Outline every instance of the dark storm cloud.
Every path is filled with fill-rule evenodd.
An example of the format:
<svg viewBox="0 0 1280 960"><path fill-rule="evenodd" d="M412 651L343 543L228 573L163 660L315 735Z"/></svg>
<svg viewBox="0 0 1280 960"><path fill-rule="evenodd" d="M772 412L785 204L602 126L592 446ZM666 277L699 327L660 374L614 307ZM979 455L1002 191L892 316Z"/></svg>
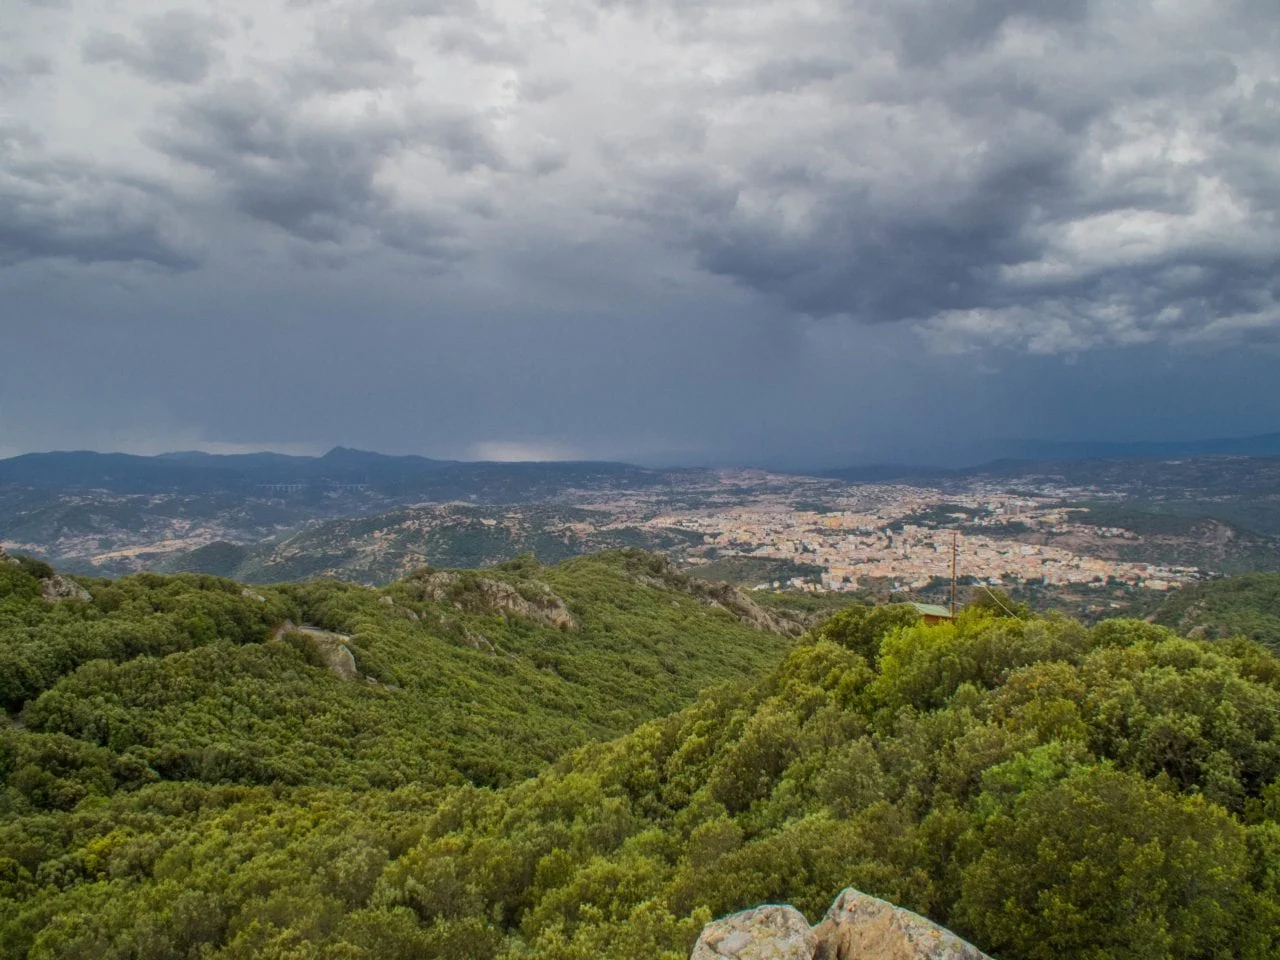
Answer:
<svg viewBox="0 0 1280 960"><path fill-rule="evenodd" d="M689 247L701 265L802 313L877 322L942 318L963 311L1033 310L1037 302L1079 317L1078 345L1105 339L1104 313L1124 336L1175 332L1233 305L1270 309L1268 278L1278 260L1276 155L1268 149L1280 128L1273 79L1255 83L1239 74L1265 56L1268 31L1247 40L1231 17L1209 24L1222 43L1186 34L1175 9L1165 22L1143 3L1109 7L1024 0L939 5L900 0L875 7L880 57L853 39L868 21L861 6L830 5L823 27L800 38L811 52L753 67L745 96L733 84L711 109L738 117L753 109L780 122L756 142L720 123L739 155L688 156L677 173L631 156L613 155L642 188L632 195L631 215L661 226L672 242ZM771 104L771 96L796 94L812 81L823 81L807 130ZM716 27L705 3L684 13L703 42ZM728 194L735 200L708 208L703 199ZM804 100L786 110L804 117Z"/></svg>
<svg viewBox="0 0 1280 960"><path fill-rule="evenodd" d="M863 320L898 320L928 315L939 310L1003 303L1008 296L995 274L999 265L1037 258L1044 248L1027 227L1040 210L1055 204L1072 185L1071 161L1053 137L1040 144L1021 142L1009 150L988 150L962 178L888 200L878 199L869 184L835 181L819 162L804 166L778 166L764 159L743 170L741 181L726 184L716 170L659 179L645 194L640 214L651 218L660 209L666 230L682 232L679 242L690 244L705 269L734 279L811 315L851 314ZM796 193L817 198L802 230L787 226L768 204L763 212L742 200L750 193L765 195L772 202Z"/></svg>
<svg viewBox="0 0 1280 960"><path fill-rule="evenodd" d="M501 159L474 118L461 116L399 118L372 116L333 119L306 115L295 101L255 83L241 82L208 88L182 102L152 136L157 146L169 156L207 170L218 182L237 211L310 242L341 243L357 230L371 231L395 248L440 257L453 249L447 241L457 232L442 214L429 215L396 208L391 195L376 182L379 169L389 155L412 145L436 151L451 169L470 169L479 164L501 164Z"/></svg>
<svg viewBox="0 0 1280 960"><path fill-rule="evenodd" d="M932 65L950 57L964 55L991 43L1009 22L1018 20L1062 26L1079 24L1087 15L1090 0L952 0L942 4L921 0L894 0L881 7L904 61L913 65Z"/></svg>
<svg viewBox="0 0 1280 960"><path fill-rule="evenodd" d="M309 240L337 240L354 224L364 221L381 202L372 181L381 153L395 133L382 129L344 129L328 131L305 126L286 103L256 83L240 81L204 91L182 104L154 136L157 146L172 157L205 168L225 188L232 203L241 212Z"/></svg>
<svg viewBox="0 0 1280 960"><path fill-rule="evenodd" d="M503 169L509 164L483 118L471 114L442 112L438 114L420 116L412 134L418 141L436 153L452 173L465 173L484 166L495 171Z"/></svg>
<svg viewBox="0 0 1280 960"><path fill-rule="evenodd" d="M1043 251L1024 229L1037 208L1069 179L1061 156L994 157L990 168L973 177L960 197L921 196L917 202L880 210L862 189L846 191L815 179L808 184L823 200L804 236L790 235L771 220L745 216L737 205L725 210L722 219L696 222L690 238L701 264L712 272L729 276L812 315L850 314L868 320L898 320L928 315L942 309L960 309L1002 302L1007 295L994 274L999 264L1034 258Z"/></svg>
<svg viewBox="0 0 1280 960"><path fill-rule="evenodd" d="M197 266L196 254L175 213L175 199L166 186L141 177L108 173L92 163L44 154L38 137L19 129L0 127L0 265L45 258L65 258L85 263L148 263L176 271Z"/></svg>
<svg viewBox="0 0 1280 960"><path fill-rule="evenodd" d="M204 78L217 58L216 40L225 35L225 30L216 20L181 10L173 10L160 15L140 20L136 26L137 39L113 32L95 31L85 41L81 51L87 63L119 63L143 77L161 82L185 84L196 83Z"/></svg>

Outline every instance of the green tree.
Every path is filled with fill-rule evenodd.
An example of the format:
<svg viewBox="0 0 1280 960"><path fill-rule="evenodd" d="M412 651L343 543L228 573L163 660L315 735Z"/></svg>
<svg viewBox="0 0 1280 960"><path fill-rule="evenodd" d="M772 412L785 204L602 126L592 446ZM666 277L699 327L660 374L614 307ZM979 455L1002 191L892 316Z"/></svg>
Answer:
<svg viewBox="0 0 1280 960"><path fill-rule="evenodd" d="M921 618L915 608L908 604L891 604L880 606L853 606L839 612L822 623L814 631L815 638L836 643L861 655L873 665L878 661L881 641L893 630L919 623Z"/></svg>
<svg viewBox="0 0 1280 960"><path fill-rule="evenodd" d="M1248 862L1244 829L1225 811L1197 797L1174 797L1134 774L1094 765L1050 787L1023 795L1010 813L993 815L981 828L983 851L963 872L962 892L952 916L956 925L995 955L1050 960L1069 955L1087 960L1250 956L1248 938L1240 935L1250 920L1244 893Z"/></svg>

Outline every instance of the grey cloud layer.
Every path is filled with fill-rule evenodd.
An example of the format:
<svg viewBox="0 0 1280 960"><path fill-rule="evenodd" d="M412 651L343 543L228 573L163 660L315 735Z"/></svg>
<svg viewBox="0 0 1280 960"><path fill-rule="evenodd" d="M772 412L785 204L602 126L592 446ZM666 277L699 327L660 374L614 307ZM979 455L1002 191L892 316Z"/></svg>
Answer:
<svg viewBox="0 0 1280 960"><path fill-rule="evenodd" d="M737 69L756 80L756 96L707 94L703 111L716 116L702 153L630 164L633 180L649 183L630 204L635 216L655 220L692 249L703 265L814 316L841 314L868 321L912 320L952 347L985 334L1047 352L1162 337L1175 338L1280 327L1273 276L1280 250L1277 211L1278 155L1270 146L1280 126L1275 97L1276 8L1164 5L1160 16L1150 4L1011 3L887 4L878 19L864 7L831 4L826 17L791 28L812 58ZM701 38L725 28L706 7L690 15L690 29ZM844 57L848 71L825 68Z"/></svg>
<svg viewBox="0 0 1280 960"><path fill-rule="evenodd" d="M1105 343L1265 340L1280 335L1280 152L1280 82L1272 59L1280 44L1280 7L1262 0L1087 3L1083 0L902 0L812 3L547 0L519 5L450 0L222 4L217 20L183 10L107 18L90 7L31 9L57 43L20 52L49 75L21 82L18 118L41 135L37 146L11 147L0 185L0 238L7 260L146 261L176 269L194 266L210 206L235 214L245 250L272 235L337 257L408 254L448 268L481 284L538 246L651 245L657 263L674 251L709 279L722 277L788 312L872 323L905 322L943 353L996 341L1040 353L1074 352ZM41 104L86 96L86 83L112 84L119 70L127 150L95 149L71 127L43 130Z"/></svg>
<svg viewBox="0 0 1280 960"><path fill-rule="evenodd" d="M151 80L184 84L196 83L204 78L217 57L215 39L224 34L224 28L215 20L180 10L173 10L160 15L140 19L136 27L137 39L113 32L95 31L83 43L82 51L86 62L94 64L118 63Z"/></svg>
<svg viewBox="0 0 1280 960"><path fill-rule="evenodd" d="M50 156L39 151L39 139L31 132L0 127L0 266L36 258L61 258L83 263L146 263L173 270L189 270L197 264L197 246L177 215L175 199L166 185L142 177L119 173L79 159ZM31 153L40 153L39 160L30 158Z"/></svg>

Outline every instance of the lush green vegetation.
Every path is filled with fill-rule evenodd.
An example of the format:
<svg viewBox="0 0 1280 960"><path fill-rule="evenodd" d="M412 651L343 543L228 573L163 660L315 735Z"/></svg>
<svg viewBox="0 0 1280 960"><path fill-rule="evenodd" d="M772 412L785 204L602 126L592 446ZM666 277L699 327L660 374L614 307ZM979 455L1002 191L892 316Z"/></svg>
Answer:
<svg viewBox="0 0 1280 960"><path fill-rule="evenodd" d="M742 556L722 556L708 563L689 567L687 571L691 576L710 581L724 582L754 588L757 584L778 582L785 584L795 577L813 583L819 583L824 569L818 565L785 560Z"/></svg>
<svg viewBox="0 0 1280 960"><path fill-rule="evenodd" d="M1169 598L1156 614L1156 621L1191 635L1218 638L1242 635L1267 645L1274 650L1280 650L1280 573L1253 573L1194 585L1179 590Z"/></svg>
<svg viewBox="0 0 1280 960"><path fill-rule="evenodd" d="M568 507L533 506L512 507L450 506L413 507L375 515L336 519L309 526L282 540L272 536L250 548L220 541L165 560L164 571L211 573L253 583L274 583L322 577L382 585L400 578L424 563L446 567L483 568L529 552L548 564L607 549L668 549L702 541L702 534L676 529L658 532L632 527L612 527L607 513Z"/></svg>
<svg viewBox="0 0 1280 960"><path fill-rule="evenodd" d="M758 604L768 609L774 610L805 622L816 622L852 605L866 605L874 599L866 592L811 592L795 590L753 590L748 595Z"/></svg>
<svg viewBox="0 0 1280 960"><path fill-rule="evenodd" d="M381 592L325 583L264 592L260 602L213 578L135 578L119 583L120 605L41 605L25 572L9 569L0 605L5 643L33 656L42 624L116 623L127 606L159 639L136 660L95 659L51 682L0 741L0 773L9 787L0 826L0 956L42 958L501 958L681 960L710 916L767 901L794 902L813 918L848 884L929 914L1004 960L1272 957L1280 950L1280 661L1250 640L1198 641L1141 621L1113 620L1088 629L1068 619L1011 618L972 608L954 624L924 626L910 607L848 608L816 628L775 668L783 644L662 585L670 572L631 553L538 569L523 561L493 574L534 604L562 597L578 623L562 632L516 617L485 617L478 573L447 580L445 599L423 599L443 582L424 574ZM242 632L284 613L349 633L358 664L380 684L344 683L309 663L306 643L263 644ZM717 681L694 704L612 741L571 749L533 779L510 783L545 751L677 701L698 675ZM150 739L178 728L195 753L172 768ZM455 709L396 720L418 689L429 704L452 698ZM244 742L264 767L227 765L215 744ZM465 633L487 628L486 641L516 656L468 647ZM395 706L365 717L355 703ZM216 624L208 637L194 626L203 615Z"/></svg>
<svg viewBox="0 0 1280 960"><path fill-rule="evenodd" d="M941 503L928 507L918 509L901 517L886 527L889 532L900 532L908 525L931 527L954 527L959 528L987 511L957 503Z"/></svg>
<svg viewBox="0 0 1280 960"><path fill-rule="evenodd" d="M1142 536L1176 536L1185 537L1195 535L1199 527L1212 518L1205 515L1186 515L1152 509L1140 509L1129 505L1095 501L1069 511L1073 522L1089 526L1121 528Z"/></svg>
<svg viewBox="0 0 1280 960"><path fill-rule="evenodd" d="M586 739L612 737L690 702L707 682L754 676L777 662L790 640L743 626L728 613L690 596L637 581L645 555L613 554L542 569L527 559L484 574L469 571L449 577L444 596L426 595L427 572L381 591L327 581L251 592L216 577L140 575L112 582L86 580L93 602L44 603L36 580L21 567L0 562L0 702L23 726L0 731L0 749L14 766L0 812L72 807L83 798L155 779L248 784L375 786L458 783L501 784L524 778ZM264 642L287 620L341 632L363 679L352 682L330 673L306 636L282 633L278 642ZM564 604L574 622L560 625L501 607L484 587L494 582L508 585L511 596Z"/></svg>
<svg viewBox="0 0 1280 960"><path fill-rule="evenodd" d="M1091 526L1122 528L1143 537L1142 543L1113 543L1114 554L1120 559L1196 566L1222 573L1238 573L1280 570L1280 543L1274 535L1241 526L1217 510L1222 504L1213 502L1214 515L1205 515L1202 502L1199 511L1178 510L1167 504L1136 504L1092 503L1071 512L1074 523Z"/></svg>
<svg viewBox="0 0 1280 960"><path fill-rule="evenodd" d="M176 557L168 564L172 572L185 572L204 573L231 578L240 566L245 563L251 553L248 547L224 541L217 541Z"/></svg>

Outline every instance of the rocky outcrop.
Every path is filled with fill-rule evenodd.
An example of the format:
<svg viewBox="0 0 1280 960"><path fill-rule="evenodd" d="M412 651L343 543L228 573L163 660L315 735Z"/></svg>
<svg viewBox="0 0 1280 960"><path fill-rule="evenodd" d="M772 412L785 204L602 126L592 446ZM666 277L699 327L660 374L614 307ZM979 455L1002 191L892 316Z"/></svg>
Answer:
<svg viewBox="0 0 1280 960"><path fill-rule="evenodd" d="M727 583L699 583L694 595L710 606L724 608L740 622L757 629L795 636L803 632L803 625L786 617L781 616L761 606L739 589Z"/></svg>
<svg viewBox="0 0 1280 960"><path fill-rule="evenodd" d="M71 579L60 575L55 575L50 578L40 579L42 597L46 602L55 603L67 600L73 600L85 602L91 602L93 598L89 591Z"/></svg>
<svg viewBox="0 0 1280 960"><path fill-rule="evenodd" d="M818 942L815 934L802 914L791 906L768 905L734 914L706 926L694 948L690 960L721 960L726 957L741 960L810 960L814 957Z"/></svg>
<svg viewBox="0 0 1280 960"><path fill-rule="evenodd" d="M464 643L471 648L484 653L488 653L496 656L500 655L516 661L519 658L483 635L472 630L465 626L459 626L458 629Z"/></svg>
<svg viewBox="0 0 1280 960"><path fill-rule="evenodd" d="M56 573L49 564L27 557L20 558L8 555L0 545L0 563L23 567L27 573L39 580L42 598L48 603L56 603L68 600L91 602L93 598L89 591L70 578Z"/></svg>
<svg viewBox="0 0 1280 960"><path fill-rule="evenodd" d="M349 648L343 643L336 641L325 642L329 638L317 638L317 646L330 672L342 679L350 681L358 679L359 675L353 655Z"/></svg>
<svg viewBox="0 0 1280 960"><path fill-rule="evenodd" d="M410 608L398 606L392 596L387 595L382 595L378 601L380 605L385 606L406 618L415 621L419 621L420 617L418 613Z"/></svg>
<svg viewBox="0 0 1280 960"><path fill-rule="evenodd" d="M687 594L707 606L724 609L744 625L785 635L797 636L805 631L803 624L762 607L742 591L728 583L713 583L692 577L680 570L668 558L640 551L624 551L627 573L634 582L664 590L674 590Z"/></svg>
<svg viewBox="0 0 1280 960"><path fill-rule="evenodd" d="M576 622L563 600L546 584L536 580L522 580L516 585L491 577L465 572L438 571L422 573L413 579L421 599L450 603L457 609L469 613L484 615L515 616L561 630L576 630Z"/></svg>
<svg viewBox="0 0 1280 960"><path fill-rule="evenodd" d="M707 925L696 943L690 960L875 960L991 960L984 953L947 930L914 913L850 888L841 892L819 925L811 929L801 914L789 906L765 906L735 914Z"/></svg>
<svg viewBox="0 0 1280 960"><path fill-rule="evenodd" d="M990 960L984 953L949 931L914 913L847 887L838 897L822 922L815 930L819 943L818 960Z"/></svg>
<svg viewBox="0 0 1280 960"><path fill-rule="evenodd" d="M350 640L349 636L307 626L299 626L285 620L272 634L271 641L283 643L290 634L305 638L305 644L329 671L343 680L352 681L359 679L360 675L353 655L346 642Z"/></svg>

